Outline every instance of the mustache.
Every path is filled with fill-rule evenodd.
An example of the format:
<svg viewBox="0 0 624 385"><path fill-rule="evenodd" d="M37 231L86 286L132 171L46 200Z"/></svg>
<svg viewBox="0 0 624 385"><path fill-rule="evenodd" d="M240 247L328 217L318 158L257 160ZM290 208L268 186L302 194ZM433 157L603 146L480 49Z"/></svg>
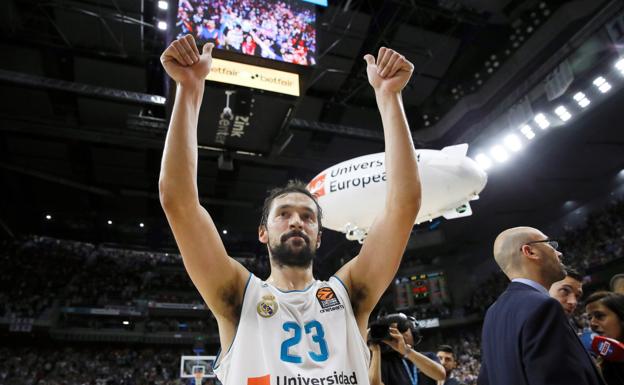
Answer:
<svg viewBox="0 0 624 385"><path fill-rule="evenodd" d="M290 238L295 237L295 236L303 238L306 244L310 244L310 240L308 236L301 231L295 230L293 230L283 235L280 239L282 243L286 241Z"/></svg>

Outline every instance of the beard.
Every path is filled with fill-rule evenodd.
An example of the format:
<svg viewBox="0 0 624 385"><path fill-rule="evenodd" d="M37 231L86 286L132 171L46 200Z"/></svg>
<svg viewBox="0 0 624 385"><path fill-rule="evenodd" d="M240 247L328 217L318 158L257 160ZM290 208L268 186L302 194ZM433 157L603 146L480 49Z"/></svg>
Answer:
<svg viewBox="0 0 624 385"><path fill-rule="evenodd" d="M306 268L310 267L315 256L316 249L311 247L309 237L303 233L298 231L292 231L282 236L278 245L273 246L269 244L269 248L271 257L278 265L291 267ZM305 241L305 246L296 250L286 241L295 236L301 237Z"/></svg>

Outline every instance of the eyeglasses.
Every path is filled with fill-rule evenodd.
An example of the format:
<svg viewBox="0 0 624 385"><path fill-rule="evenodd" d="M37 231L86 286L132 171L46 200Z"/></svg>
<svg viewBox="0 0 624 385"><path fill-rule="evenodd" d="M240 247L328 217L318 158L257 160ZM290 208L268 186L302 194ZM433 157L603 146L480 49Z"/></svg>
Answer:
<svg viewBox="0 0 624 385"><path fill-rule="evenodd" d="M546 239L542 240L533 241L525 243L525 245L528 245L538 243L548 243L553 249L558 250L559 246L559 242L557 240L551 239Z"/></svg>

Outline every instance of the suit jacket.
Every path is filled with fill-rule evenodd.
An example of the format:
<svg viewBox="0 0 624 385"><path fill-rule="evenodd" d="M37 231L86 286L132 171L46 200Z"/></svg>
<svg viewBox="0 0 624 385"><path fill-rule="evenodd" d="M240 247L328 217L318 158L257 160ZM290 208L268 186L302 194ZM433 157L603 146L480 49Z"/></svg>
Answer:
<svg viewBox="0 0 624 385"><path fill-rule="evenodd" d="M605 385L593 361L570 326L559 302L534 288L520 282L511 282L507 289L487 311L482 330L482 365L478 380L479 385Z"/></svg>

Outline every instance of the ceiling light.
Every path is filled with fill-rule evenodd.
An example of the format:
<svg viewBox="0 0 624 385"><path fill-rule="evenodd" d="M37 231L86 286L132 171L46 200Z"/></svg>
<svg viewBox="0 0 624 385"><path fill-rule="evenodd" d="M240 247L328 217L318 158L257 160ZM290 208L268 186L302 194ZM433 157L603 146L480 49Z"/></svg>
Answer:
<svg viewBox="0 0 624 385"><path fill-rule="evenodd" d="M223 231L222 229L222 234L225 235L229 234L228 233L228 232L225 228Z"/></svg>
<svg viewBox="0 0 624 385"><path fill-rule="evenodd" d="M577 92L573 97L574 99L581 108L583 108L587 107L590 103L590 101L583 92Z"/></svg>
<svg viewBox="0 0 624 385"><path fill-rule="evenodd" d="M612 87L611 86L608 82L605 82L605 83L598 87L598 89L601 91L599 92L605 93L609 91Z"/></svg>
<svg viewBox="0 0 624 385"><path fill-rule="evenodd" d="M112 225L113 224L112 220L109 220L107 221L108 225Z"/></svg>
<svg viewBox="0 0 624 385"><path fill-rule="evenodd" d="M46 215L45 216L46 221L47 220L51 220L52 218L52 216L48 214Z"/></svg>
<svg viewBox="0 0 624 385"><path fill-rule="evenodd" d="M496 145L491 148L490 153L496 161L500 162L504 162L509 159L509 156L507 152L503 147L499 145Z"/></svg>
<svg viewBox="0 0 624 385"><path fill-rule="evenodd" d="M162 10L167 10L168 8L168 2L166 1L160 0L162 1L158 1L158 8Z"/></svg>
<svg viewBox="0 0 624 385"><path fill-rule="evenodd" d="M615 64L615 68L621 72L624 76L624 58L620 58Z"/></svg>
<svg viewBox="0 0 624 385"><path fill-rule="evenodd" d="M140 223L139 226L139 227L143 228L144 227L144 223Z"/></svg>
<svg viewBox="0 0 624 385"><path fill-rule="evenodd" d="M554 111L559 117L564 122L570 119L572 116L569 112L565 107L565 106L560 105L562 106L558 106Z"/></svg>
<svg viewBox="0 0 624 385"><path fill-rule="evenodd" d="M157 25L158 29L163 30L167 30L167 23L164 21L158 21Z"/></svg>
<svg viewBox="0 0 624 385"><path fill-rule="evenodd" d="M516 152L522 149L522 144L519 138L514 134L508 134L504 139L504 145L512 151Z"/></svg>
<svg viewBox="0 0 624 385"><path fill-rule="evenodd" d="M600 87L602 84L606 83L606 81L604 77L600 76L595 79L594 79L593 83L596 87Z"/></svg>
<svg viewBox="0 0 624 385"><path fill-rule="evenodd" d="M492 162L489 157L482 153L476 155L475 160L483 170L487 170L488 169L492 166Z"/></svg>
<svg viewBox="0 0 624 385"><path fill-rule="evenodd" d="M549 127L550 125L550 123L544 114L540 113L535 116L534 121L538 124L541 129L545 129Z"/></svg>
<svg viewBox="0 0 624 385"><path fill-rule="evenodd" d="M520 130L525 137L529 140L533 139L535 136L535 134L532 129L530 125L524 124L520 129Z"/></svg>

